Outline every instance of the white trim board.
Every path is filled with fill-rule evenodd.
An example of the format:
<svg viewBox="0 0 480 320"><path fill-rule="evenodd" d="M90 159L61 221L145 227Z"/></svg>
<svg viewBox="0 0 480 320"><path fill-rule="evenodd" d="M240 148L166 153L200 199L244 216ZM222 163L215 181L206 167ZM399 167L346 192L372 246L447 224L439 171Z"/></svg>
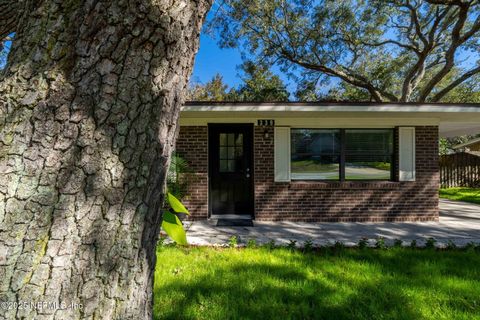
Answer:
<svg viewBox="0 0 480 320"><path fill-rule="evenodd" d="M180 126L205 126L209 123L252 123L256 125L258 119L271 119L275 120L275 126L287 126L301 128L307 127L312 128L380 128L400 126L439 126L439 120L434 118L361 118L320 118L316 117L304 118L275 118L261 117L260 115L257 117L240 117L202 118L180 117Z"/></svg>
<svg viewBox="0 0 480 320"><path fill-rule="evenodd" d="M184 105L181 109L182 112L268 112L344 112L399 112L403 113L420 112L437 112L441 113L462 112L467 112L480 113L480 104L471 106L458 104L441 105L437 104L425 104L417 105L397 104L359 105L350 104L346 105L336 104L323 104L319 105L309 104L292 104L270 103L246 104L239 103L223 104L216 105L205 103L206 104Z"/></svg>
<svg viewBox="0 0 480 320"><path fill-rule="evenodd" d="M415 127L400 127L399 130L399 181L415 181L416 177L416 132Z"/></svg>

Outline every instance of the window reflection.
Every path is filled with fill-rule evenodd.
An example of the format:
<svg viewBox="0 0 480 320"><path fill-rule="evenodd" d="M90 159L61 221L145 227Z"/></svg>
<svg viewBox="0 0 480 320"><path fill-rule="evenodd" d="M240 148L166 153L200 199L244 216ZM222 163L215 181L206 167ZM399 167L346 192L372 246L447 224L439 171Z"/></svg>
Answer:
<svg viewBox="0 0 480 320"><path fill-rule="evenodd" d="M219 172L225 173L234 172L236 171L239 163L243 154L243 133L219 133Z"/></svg>
<svg viewBox="0 0 480 320"><path fill-rule="evenodd" d="M343 176L345 180L391 180L393 168L393 129L291 129L291 173L292 179L311 180L339 180Z"/></svg>
<svg viewBox="0 0 480 320"><path fill-rule="evenodd" d="M293 179L306 179L339 180L340 158L340 134L339 130L298 129L292 129L291 134L291 148L292 152L291 159L291 173Z"/></svg>

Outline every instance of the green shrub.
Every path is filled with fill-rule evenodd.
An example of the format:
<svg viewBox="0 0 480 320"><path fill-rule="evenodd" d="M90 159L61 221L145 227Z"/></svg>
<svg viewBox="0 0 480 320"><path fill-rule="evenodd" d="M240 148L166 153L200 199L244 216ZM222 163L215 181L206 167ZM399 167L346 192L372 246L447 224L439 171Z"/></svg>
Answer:
<svg viewBox="0 0 480 320"><path fill-rule="evenodd" d="M436 240L433 238L431 237L427 239L425 244L425 248L430 249L436 248L435 247Z"/></svg>
<svg viewBox="0 0 480 320"><path fill-rule="evenodd" d="M411 241L410 247L412 248L416 248L417 246L417 242L415 239Z"/></svg>
<svg viewBox="0 0 480 320"><path fill-rule="evenodd" d="M271 240L264 244L264 247L269 250L272 250L276 248L276 245L275 240L271 239L273 240Z"/></svg>
<svg viewBox="0 0 480 320"><path fill-rule="evenodd" d="M341 250L345 249L345 244L341 241L337 240L337 242L336 240L333 246L333 249L336 251L343 251Z"/></svg>
<svg viewBox="0 0 480 320"><path fill-rule="evenodd" d="M474 251L476 247L476 246L474 242L470 242L466 244L464 248L467 251Z"/></svg>
<svg viewBox="0 0 480 320"><path fill-rule="evenodd" d="M295 250L296 249L296 245L297 241L295 240L290 240L286 247L291 250Z"/></svg>
<svg viewBox="0 0 480 320"><path fill-rule="evenodd" d="M457 247L457 245L451 240L450 239L447 243L447 244L446 248L449 249L456 249Z"/></svg>
<svg viewBox="0 0 480 320"><path fill-rule="evenodd" d="M254 239L249 239L247 242L246 247L249 248L256 248L257 246L257 241Z"/></svg>
<svg viewBox="0 0 480 320"><path fill-rule="evenodd" d="M395 239L394 242L394 247L400 248L401 246L402 248L403 242L403 241L399 239Z"/></svg>
<svg viewBox="0 0 480 320"><path fill-rule="evenodd" d="M311 239L307 239L304 243L303 248L304 252L309 252L313 251L313 241Z"/></svg>
<svg viewBox="0 0 480 320"><path fill-rule="evenodd" d="M379 249L384 249L386 247L385 243L385 239L383 237L378 237L380 238L377 238L375 247Z"/></svg>
<svg viewBox="0 0 480 320"><path fill-rule="evenodd" d="M238 237L234 235L230 237L228 241L228 246L231 247L237 247L238 245Z"/></svg>
<svg viewBox="0 0 480 320"><path fill-rule="evenodd" d="M165 244L166 237L162 235L160 235L158 240L157 243L157 247L163 247Z"/></svg>
<svg viewBox="0 0 480 320"><path fill-rule="evenodd" d="M367 238L364 238L360 239L358 243L358 247L361 249L363 249L367 248L368 244L368 240Z"/></svg>

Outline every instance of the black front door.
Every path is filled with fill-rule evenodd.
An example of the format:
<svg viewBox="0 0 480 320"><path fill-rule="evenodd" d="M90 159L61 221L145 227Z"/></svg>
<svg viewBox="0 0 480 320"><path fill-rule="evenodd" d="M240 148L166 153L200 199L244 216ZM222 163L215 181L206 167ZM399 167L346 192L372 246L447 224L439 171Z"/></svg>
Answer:
<svg viewBox="0 0 480 320"><path fill-rule="evenodd" d="M251 215L253 218L253 155L253 125L243 124L211 124L209 127L209 160L210 196L210 214L215 215L235 214L238 215Z"/></svg>

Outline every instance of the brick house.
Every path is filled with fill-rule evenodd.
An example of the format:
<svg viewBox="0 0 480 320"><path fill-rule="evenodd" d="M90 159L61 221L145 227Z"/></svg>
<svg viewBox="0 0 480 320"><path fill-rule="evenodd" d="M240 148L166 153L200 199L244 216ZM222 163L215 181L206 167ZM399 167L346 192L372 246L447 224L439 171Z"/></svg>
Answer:
<svg viewBox="0 0 480 320"><path fill-rule="evenodd" d="M439 178L438 153L438 136L452 136L480 131L480 105L356 103L236 103L190 102L183 107L180 117L180 129L176 147L177 154L187 160L195 176L184 201L191 213L192 219L251 217L256 220L329 222L340 221L437 221L439 216L438 201Z"/></svg>

